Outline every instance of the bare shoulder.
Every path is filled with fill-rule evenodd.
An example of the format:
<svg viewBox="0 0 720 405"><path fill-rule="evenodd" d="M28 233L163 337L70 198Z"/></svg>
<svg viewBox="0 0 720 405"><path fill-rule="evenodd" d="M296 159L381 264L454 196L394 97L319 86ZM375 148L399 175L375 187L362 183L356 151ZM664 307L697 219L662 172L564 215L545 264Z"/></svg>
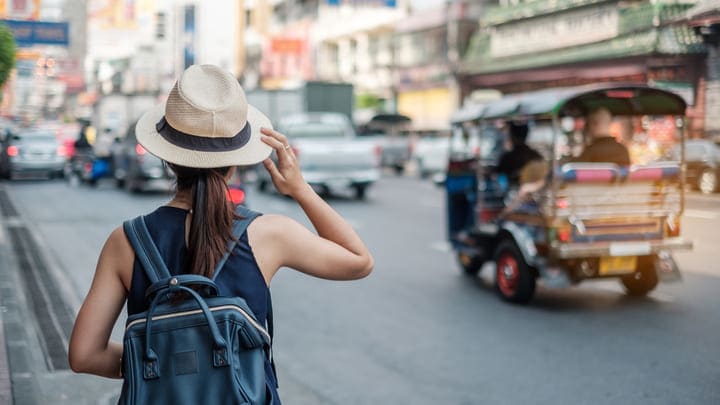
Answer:
<svg viewBox="0 0 720 405"><path fill-rule="evenodd" d="M99 265L98 269L106 269L118 273L124 281L129 281L132 273L132 269L135 256L134 251L127 238L122 225L112 231L106 241L101 253L99 260Z"/></svg>
<svg viewBox="0 0 720 405"><path fill-rule="evenodd" d="M122 226L117 226L111 233L108 238L106 242L105 248L115 251L119 253L132 253L132 248L128 240L124 230Z"/></svg>
<svg viewBox="0 0 720 405"><path fill-rule="evenodd" d="M275 240L279 239L284 239L286 235L295 233L299 228L306 229L296 221L284 215L270 214L260 216L253 221L248 228L249 234L252 233L252 236L256 239L263 239L267 238Z"/></svg>

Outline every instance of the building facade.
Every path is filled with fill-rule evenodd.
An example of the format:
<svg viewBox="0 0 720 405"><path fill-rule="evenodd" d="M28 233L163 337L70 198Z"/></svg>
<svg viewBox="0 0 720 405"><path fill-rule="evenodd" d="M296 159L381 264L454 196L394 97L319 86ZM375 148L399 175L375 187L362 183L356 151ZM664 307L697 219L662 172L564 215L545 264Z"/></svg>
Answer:
<svg viewBox="0 0 720 405"><path fill-rule="evenodd" d="M463 95L477 89L496 89L504 93L509 93L606 81L619 82L644 82L667 87L680 93L690 105L691 131L698 133L702 131L703 98L698 96L699 82L703 69L704 46L687 25L667 25L691 7L691 3L642 0L634 1L602 0L571 0L539 1L507 1L489 10L480 21L481 28L474 37L458 71Z"/></svg>
<svg viewBox="0 0 720 405"><path fill-rule="evenodd" d="M477 28L477 21L483 9L484 2L455 1L447 3L443 8L429 10L411 15L397 24L394 40L393 86L397 99L397 111L413 119L413 127L417 130L443 130L449 128L449 117L460 106L461 94L456 75L460 60L460 55L464 54L469 42Z"/></svg>
<svg viewBox="0 0 720 405"><path fill-rule="evenodd" d="M700 90L704 91L704 136L720 139L720 94L720 2L709 0L702 0L688 11L681 23L688 24L702 40L707 49L707 57L705 67L705 74L701 81Z"/></svg>
<svg viewBox="0 0 720 405"><path fill-rule="evenodd" d="M321 80L349 82L354 84L356 94L360 100L364 98L374 99L380 102L377 106L389 111L394 111L393 79L394 55L394 38L395 26L410 14L406 2L398 2L393 8L383 4L325 6L321 8L318 20L313 29L312 40L315 45L316 77Z"/></svg>

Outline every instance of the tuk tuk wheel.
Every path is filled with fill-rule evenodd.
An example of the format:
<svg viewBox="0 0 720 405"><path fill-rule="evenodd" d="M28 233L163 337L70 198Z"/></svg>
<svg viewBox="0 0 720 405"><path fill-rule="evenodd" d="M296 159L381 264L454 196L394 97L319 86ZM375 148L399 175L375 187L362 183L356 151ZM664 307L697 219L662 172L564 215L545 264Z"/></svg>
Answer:
<svg viewBox="0 0 720 405"><path fill-rule="evenodd" d="M497 247L495 258L496 266L495 289L502 299L510 302L526 304L533 297L536 285L536 279L531 269L526 263L518 247L511 241L504 241Z"/></svg>
<svg viewBox="0 0 720 405"><path fill-rule="evenodd" d="M643 296L647 294L655 288L659 281L654 262L654 256L644 256L638 258L638 264L636 272L622 277L621 281L629 295L636 296Z"/></svg>
<svg viewBox="0 0 720 405"><path fill-rule="evenodd" d="M457 259L459 264L462 269L464 274L470 276L474 276L478 274L481 269L484 262L480 256L476 255L466 254L468 253L457 252Z"/></svg>

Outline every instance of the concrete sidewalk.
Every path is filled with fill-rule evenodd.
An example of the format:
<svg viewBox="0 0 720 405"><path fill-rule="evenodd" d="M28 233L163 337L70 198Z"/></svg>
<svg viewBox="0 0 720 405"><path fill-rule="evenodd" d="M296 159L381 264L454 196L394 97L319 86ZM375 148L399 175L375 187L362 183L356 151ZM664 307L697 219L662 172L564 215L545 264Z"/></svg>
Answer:
<svg viewBox="0 0 720 405"><path fill-rule="evenodd" d="M2 315L4 308L0 304L0 404L12 405L13 403L10 379L10 373L7 360L6 348L4 334L4 329Z"/></svg>
<svg viewBox="0 0 720 405"><path fill-rule="evenodd" d="M11 380L6 347L5 334L3 316L7 309L4 304L2 296L0 294L0 404L13 405L13 399L11 387ZM9 251L5 237L4 230L0 225L0 257L6 257L5 254ZM7 261L3 259L0 259L0 268L6 271L10 270L7 266Z"/></svg>
<svg viewBox="0 0 720 405"><path fill-rule="evenodd" d="M47 329L49 325L40 325L33 309L32 297L28 296L27 287L22 274L30 269L21 267L16 247L10 232L22 224L22 220L16 215L7 215L6 205L0 217L0 405L21 405L60 404L64 405L89 404L108 404L120 389L121 381L76 374L66 368L54 369L47 351L47 346L40 338L42 328ZM59 360L66 362L66 357Z"/></svg>

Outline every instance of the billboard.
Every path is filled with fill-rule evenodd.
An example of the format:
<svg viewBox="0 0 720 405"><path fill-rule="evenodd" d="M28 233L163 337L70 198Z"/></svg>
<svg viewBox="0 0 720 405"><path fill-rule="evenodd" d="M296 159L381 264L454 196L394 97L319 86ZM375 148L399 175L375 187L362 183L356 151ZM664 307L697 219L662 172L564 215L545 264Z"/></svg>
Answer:
<svg viewBox="0 0 720 405"><path fill-rule="evenodd" d="M18 20L1 20L12 32L16 43L18 47L30 47L36 45L48 45L69 46L69 25L65 22L20 21Z"/></svg>

